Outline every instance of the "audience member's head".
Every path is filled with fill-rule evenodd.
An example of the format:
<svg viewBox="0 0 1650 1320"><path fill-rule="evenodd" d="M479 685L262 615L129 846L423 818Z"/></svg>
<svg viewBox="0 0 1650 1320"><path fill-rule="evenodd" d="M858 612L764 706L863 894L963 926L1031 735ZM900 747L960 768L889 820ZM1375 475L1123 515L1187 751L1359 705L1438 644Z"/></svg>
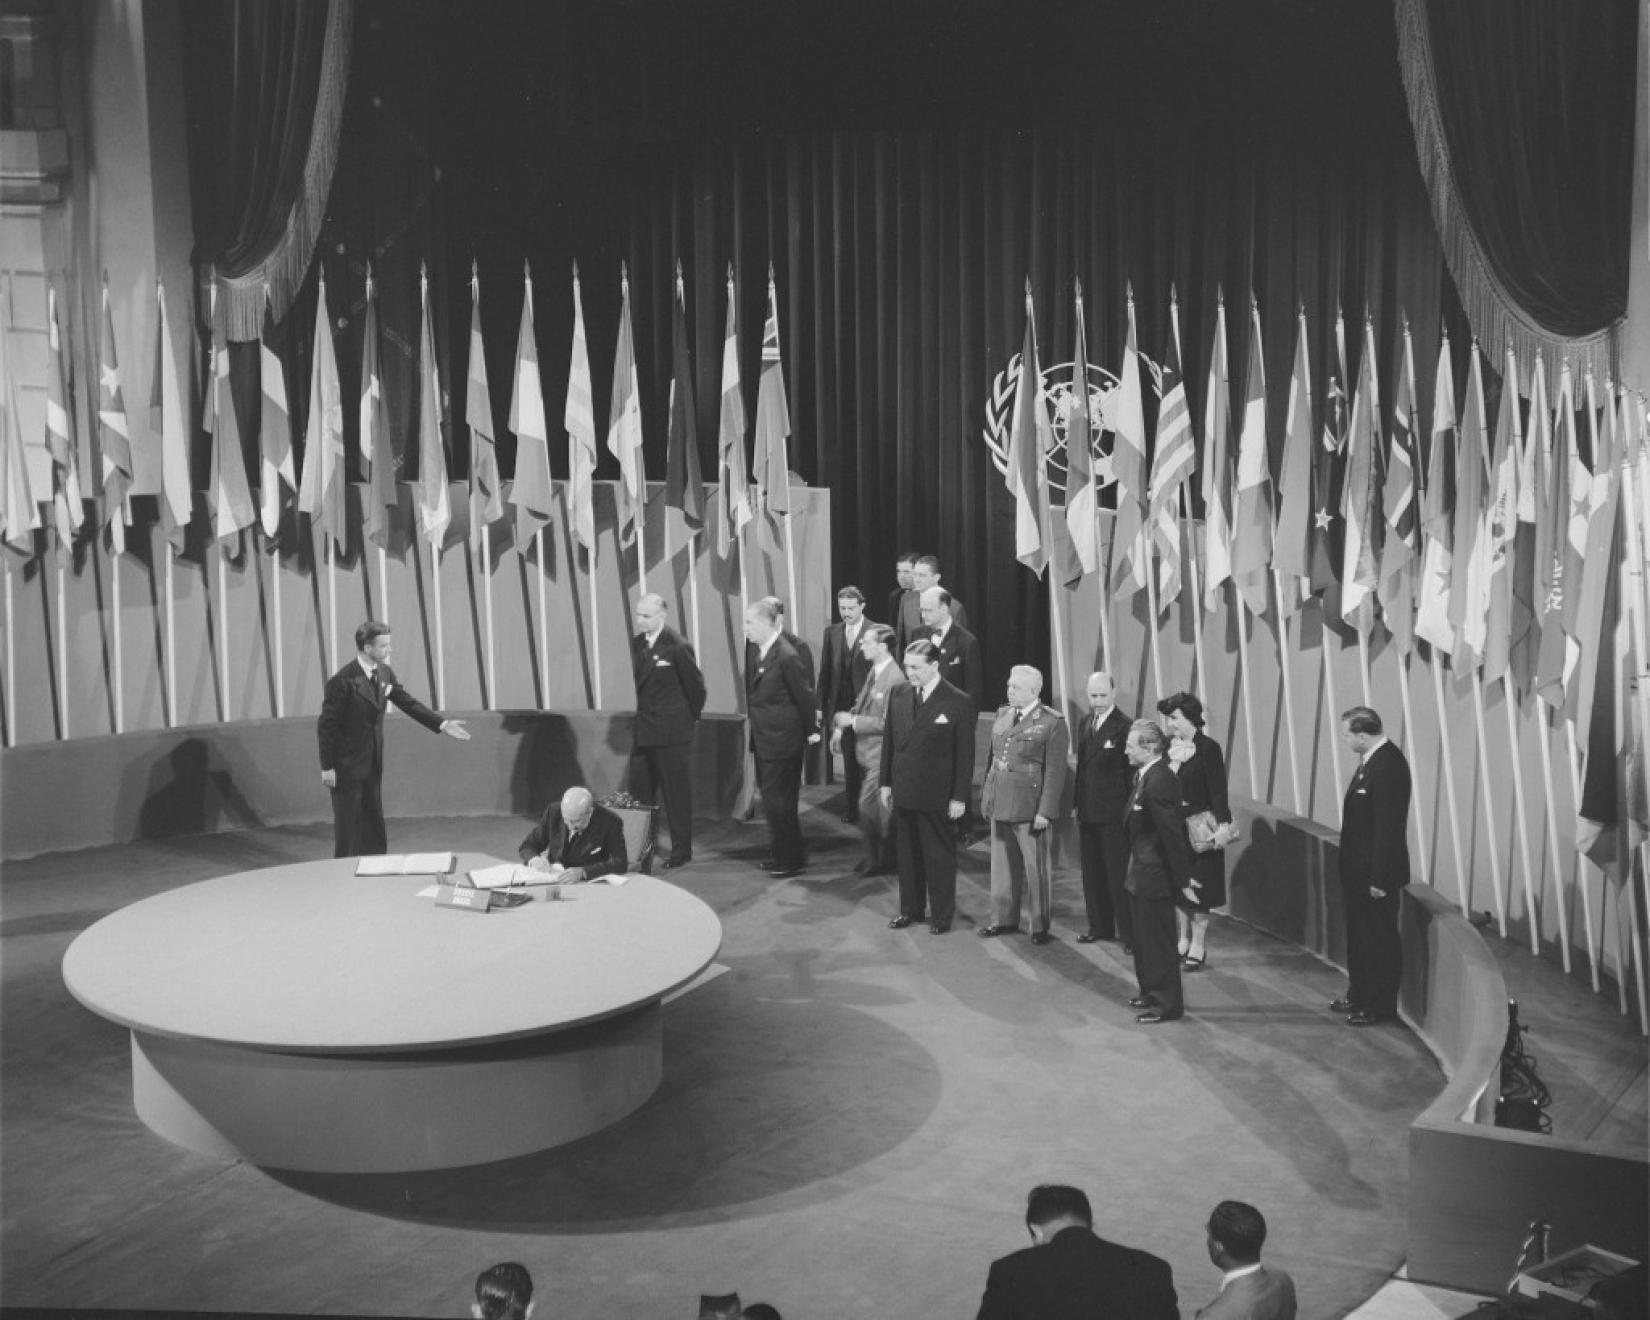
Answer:
<svg viewBox="0 0 1650 1320"><path fill-rule="evenodd" d="M495 1264L481 1273L475 1283L475 1300L471 1309L475 1320L527 1320L533 1309L531 1276L524 1266L513 1262Z"/></svg>
<svg viewBox="0 0 1650 1320"><path fill-rule="evenodd" d="M914 590L924 591L938 583L941 577L941 568L939 559L933 554L925 554L917 557L912 566L912 586Z"/></svg>
<svg viewBox="0 0 1650 1320"><path fill-rule="evenodd" d="M742 1309L738 1293L720 1295L700 1295L698 1320L740 1320Z"/></svg>
<svg viewBox="0 0 1650 1320"><path fill-rule="evenodd" d="M1092 1228L1092 1211L1087 1197L1079 1188L1063 1185L1044 1184L1034 1187L1028 1195L1026 1223L1033 1241L1039 1244L1046 1243L1062 1230L1071 1227Z"/></svg>
<svg viewBox="0 0 1650 1320"><path fill-rule="evenodd" d="M1207 1246L1211 1261L1224 1271L1259 1262L1267 1231L1265 1221L1258 1209L1245 1203L1228 1200L1218 1204L1211 1213L1207 1226Z"/></svg>
<svg viewBox="0 0 1650 1320"><path fill-rule="evenodd" d="M755 1303L743 1309L742 1320L783 1320L780 1313L773 1305L766 1303Z"/></svg>
<svg viewBox="0 0 1650 1320"><path fill-rule="evenodd" d="M896 582L901 590L912 590L912 569L919 556L919 552L912 550L900 552L896 560Z"/></svg>

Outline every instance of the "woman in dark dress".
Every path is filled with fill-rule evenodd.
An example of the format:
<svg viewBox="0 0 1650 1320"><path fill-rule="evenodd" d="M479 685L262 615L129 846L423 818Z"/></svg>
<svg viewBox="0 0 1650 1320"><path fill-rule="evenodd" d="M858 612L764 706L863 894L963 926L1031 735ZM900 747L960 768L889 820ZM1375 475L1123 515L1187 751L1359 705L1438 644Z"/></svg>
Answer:
<svg viewBox="0 0 1650 1320"><path fill-rule="evenodd" d="M1188 692L1178 692L1157 703L1170 739L1168 758L1180 782L1184 816L1211 811L1219 824L1231 824L1226 768L1221 746L1203 732L1204 716L1200 699ZM1207 963L1206 940L1210 910L1226 903L1225 859L1223 850L1194 853L1192 898L1184 891L1176 895L1182 965L1186 972L1201 971Z"/></svg>

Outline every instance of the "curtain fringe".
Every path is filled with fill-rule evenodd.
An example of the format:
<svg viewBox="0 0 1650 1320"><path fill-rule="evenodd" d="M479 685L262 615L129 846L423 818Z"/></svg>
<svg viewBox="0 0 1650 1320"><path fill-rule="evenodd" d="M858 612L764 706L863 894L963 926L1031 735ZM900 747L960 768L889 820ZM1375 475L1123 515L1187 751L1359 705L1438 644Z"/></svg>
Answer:
<svg viewBox="0 0 1650 1320"><path fill-rule="evenodd" d="M270 252L248 271L229 276L209 270L201 272L202 307L209 308L214 281L230 341L248 341L260 338L267 303L276 321L282 321L294 302L311 263L325 217L330 188L338 156L345 105L355 0L331 0L323 47L322 66L302 184L280 238Z"/></svg>
<svg viewBox="0 0 1650 1320"><path fill-rule="evenodd" d="M1419 163L1446 261L1469 322L1489 361L1500 362L1506 345L1510 342L1519 365L1519 393L1527 393L1531 372L1538 353L1554 364L1570 361L1580 375L1591 369L1601 381L1618 377L1625 316L1590 335L1569 337L1546 330L1518 304L1493 271L1461 203L1437 100L1436 78L1426 14L1427 0L1394 0L1399 60Z"/></svg>

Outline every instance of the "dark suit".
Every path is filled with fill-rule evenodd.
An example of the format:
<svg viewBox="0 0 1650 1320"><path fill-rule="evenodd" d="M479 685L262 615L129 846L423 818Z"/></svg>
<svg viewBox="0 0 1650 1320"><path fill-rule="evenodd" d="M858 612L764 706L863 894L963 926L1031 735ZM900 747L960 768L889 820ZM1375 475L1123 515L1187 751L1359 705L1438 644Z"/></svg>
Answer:
<svg viewBox="0 0 1650 1320"><path fill-rule="evenodd" d="M822 642L818 688L822 729L829 729L834 713L851 710L871 670L870 662L862 655L858 643L871 621L861 618L852 643L848 641L846 624L840 621L827 625ZM840 741L843 760L847 813L850 818L857 816L863 778L855 754L855 733L852 727L844 727Z"/></svg>
<svg viewBox="0 0 1650 1320"><path fill-rule="evenodd" d="M997 1260L991 1267L977 1320L1180 1320L1170 1264L1154 1255L1106 1241L1088 1229L1074 1226L1061 1229L1045 1244L1029 1247Z"/></svg>
<svg viewBox="0 0 1650 1320"><path fill-rule="evenodd" d="M887 617L896 634L894 655L902 658L905 646L911 641L929 636L932 630L921 620L919 591L914 589L906 591L897 590L891 595ZM953 624L967 628L967 611L961 600L953 596L951 610Z"/></svg>
<svg viewBox="0 0 1650 1320"><path fill-rule="evenodd" d="M540 855L567 868L582 867L588 880L611 874L623 874L628 868L628 857L622 821L615 813L599 805L594 806L591 818L580 832L570 840L568 830L563 820L560 802L555 800L546 808L538 823L521 842L518 851L523 864Z"/></svg>
<svg viewBox="0 0 1650 1320"><path fill-rule="evenodd" d="M1190 880L1192 856L1181 809L1179 785L1166 759L1160 758L1144 769L1130 797L1127 824L1130 854L1125 884L1131 900L1134 929L1134 955L1140 996L1150 1000L1165 1017L1178 1018L1184 1013L1175 917L1175 895Z"/></svg>
<svg viewBox="0 0 1650 1320"><path fill-rule="evenodd" d="M1083 889L1089 932L1108 939L1115 934L1126 945L1133 944L1132 919L1125 882L1129 849L1125 820L1132 775L1125 749L1131 719L1114 705L1097 731L1092 713L1081 722L1078 732L1075 808L1079 824Z"/></svg>
<svg viewBox="0 0 1650 1320"><path fill-rule="evenodd" d="M1196 1320L1296 1320L1296 1295L1292 1278L1284 1271L1263 1266L1258 1270L1225 1283L1215 1298L1196 1313Z"/></svg>
<svg viewBox="0 0 1650 1320"><path fill-rule="evenodd" d="M1382 1018L1395 1017L1402 972L1402 948L1398 925L1401 890L1409 881L1410 865L1407 840L1411 777L1406 758L1391 742L1384 742L1367 753L1350 784L1345 797L1338 859L1346 922L1346 948L1349 979L1348 998L1357 1010ZM1371 886L1385 891L1385 897L1375 898L1369 892Z"/></svg>
<svg viewBox="0 0 1650 1320"><path fill-rule="evenodd" d="M784 633L774 638L765 658L756 646L747 646L746 691L750 738L764 815L769 825L774 861L782 870L801 866L805 862L798 812L798 800L804 755L810 738L816 731L816 702L808 668Z"/></svg>
<svg viewBox="0 0 1650 1320"><path fill-rule="evenodd" d="M650 645L645 635L633 636L631 646L637 701L633 748L629 772L631 789L637 798L652 803L656 791L662 797L671 839L671 857L686 861L692 851L692 758L695 726L706 701L706 688L692 646L673 629L665 625Z"/></svg>
<svg viewBox="0 0 1650 1320"><path fill-rule="evenodd" d="M931 629L927 635L934 638L939 649L940 673L945 682L965 693L977 710L984 702L984 680L982 655L978 640L954 619L941 640Z"/></svg>
<svg viewBox="0 0 1650 1320"><path fill-rule="evenodd" d="M336 785L331 789L335 826L335 857L381 854L388 850L380 790L383 765L383 715L388 701L427 728L438 732L444 719L404 691L388 664L379 664L371 677L354 658L327 681L317 728L321 769L336 771Z"/></svg>
<svg viewBox="0 0 1650 1320"><path fill-rule="evenodd" d="M950 926L955 914L956 834L948 813L950 801L969 802L974 756L976 712L968 697L941 679L924 702L912 686L890 690L882 753L882 786L891 790L897 828L901 914L914 921L923 920L925 908L934 925Z"/></svg>

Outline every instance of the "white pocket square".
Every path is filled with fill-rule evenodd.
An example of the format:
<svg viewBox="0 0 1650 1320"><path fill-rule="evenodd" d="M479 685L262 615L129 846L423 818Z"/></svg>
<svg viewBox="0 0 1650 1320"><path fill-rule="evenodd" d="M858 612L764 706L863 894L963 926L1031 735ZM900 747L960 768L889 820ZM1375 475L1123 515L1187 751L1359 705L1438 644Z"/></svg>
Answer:
<svg viewBox="0 0 1650 1320"><path fill-rule="evenodd" d="M659 659L655 661L657 667L670 667L671 661L664 659Z"/></svg>
<svg viewBox="0 0 1650 1320"><path fill-rule="evenodd" d="M945 724L949 723L948 717L942 713L936 719L935 724Z"/></svg>
<svg viewBox="0 0 1650 1320"><path fill-rule="evenodd" d="M1109 750L1114 749L1116 745L1114 741L1106 741L1103 745L1103 750Z"/></svg>

